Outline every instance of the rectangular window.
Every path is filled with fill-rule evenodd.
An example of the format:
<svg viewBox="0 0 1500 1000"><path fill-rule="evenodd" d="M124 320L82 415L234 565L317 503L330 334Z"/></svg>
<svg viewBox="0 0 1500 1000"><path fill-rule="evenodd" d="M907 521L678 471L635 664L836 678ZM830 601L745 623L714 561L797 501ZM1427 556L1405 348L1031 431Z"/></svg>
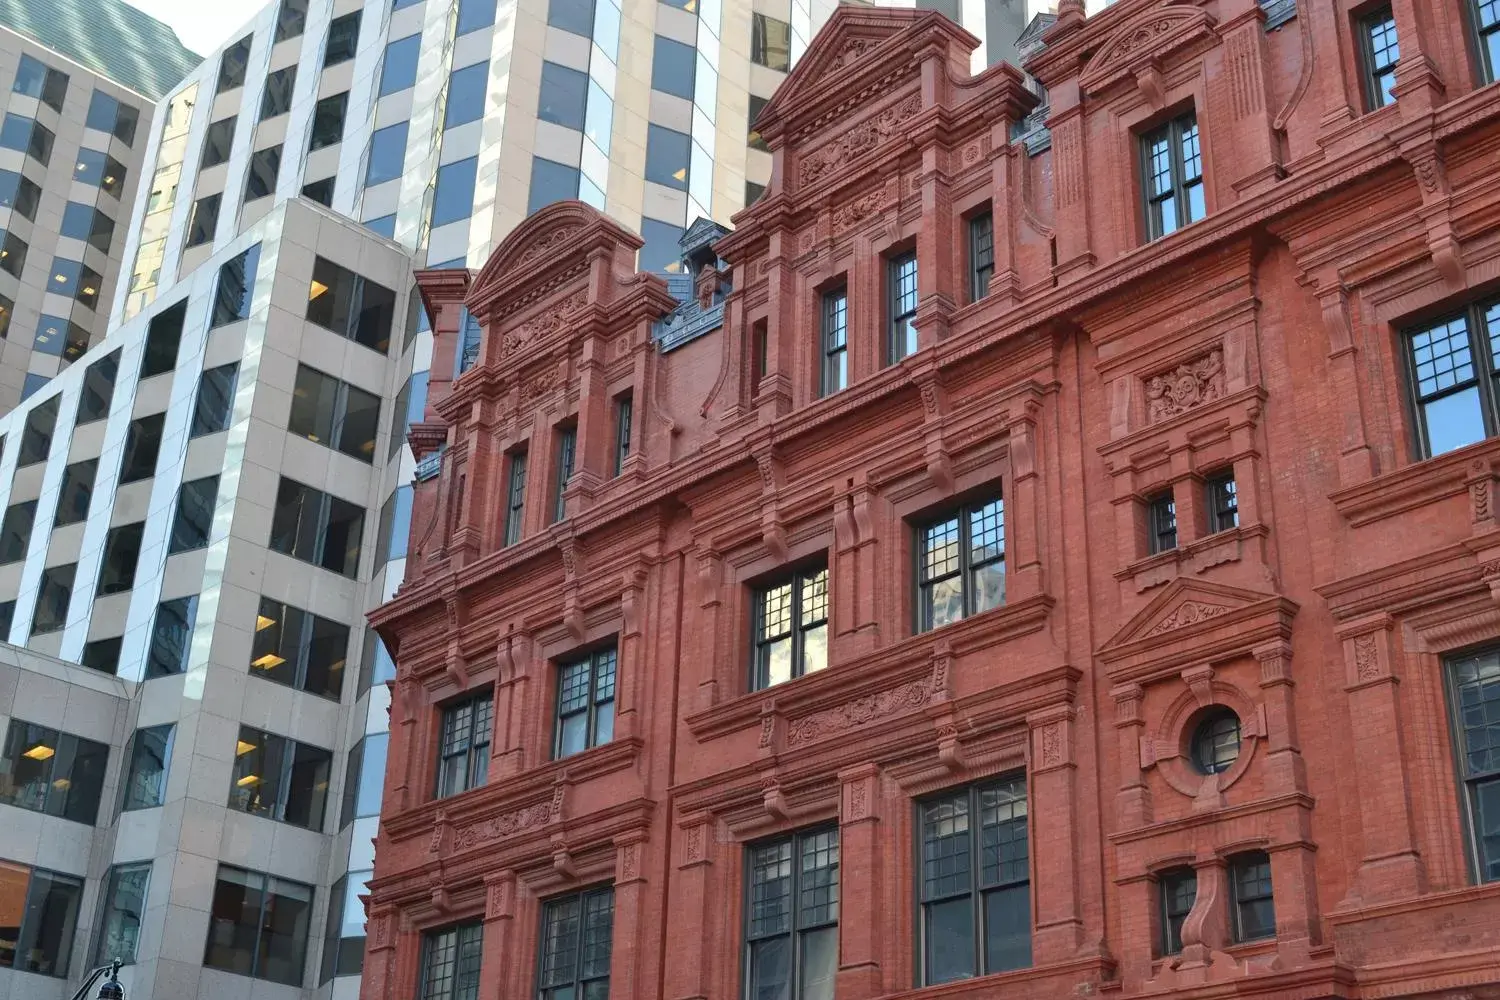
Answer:
<svg viewBox="0 0 1500 1000"><path fill-rule="evenodd" d="M479 29L493 25L495 17L496 0L459 0L455 31L457 37Z"/></svg>
<svg viewBox="0 0 1500 1000"><path fill-rule="evenodd" d="M1497 401L1500 397L1500 357L1493 345L1500 336L1500 301L1472 305L1463 312L1406 334L1408 374L1415 411L1421 457L1432 457L1469 445L1497 433Z"/></svg>
<svg viewBox="0 0 1500 1000"><path fill-rule="evenodd" d="M362 12L356 11L333 19L330 25L325 48L324 63L325 68L354 58L356 53Z"/></svg>
<svg viewBox="0 0 1500 1000"><path fill-rule="evenodd" d="M309 287L306 320L383 354L389 349L394 318L395 292L325 258L316 256Z"/></svg>
<svg viewBox="0 0 1500 1000"><path fill-rule="evenodd" d="M270 73L266 78L260 110L260 120L264 121L285 114L290 110L295 88L297 67L293 65Z"/></svg>
<svg viewBox="0 0 1500 1000"><path fill-rule="evenodd" d="M832 828L796 834L747 849L747 917L744 966L748 980L747 996L782 998L786 1000L833 1000L838 961L839 879L839 830Z"/></svg>
<svg viewBox="0 0 1500 1000"><path fill-rule="evenodd" d="M200 379L190 429L190 438L227 430L231 419L237 376L237 362L204 371Z"/></svg>
<svg viewBox="0 0 1500 1000"><path fill-rule="evenodd" d="M304 32L308 5L307 0L282 0L278 12L276 26L273 37L274 43L301 36Z"/></svg>
<svg viewBox="0 0 1500 1000"><path fill-rule="evenodd" d="M888 307L888 334L887 341L888 363L893 364L916 352L918 344L915 322L918 301L917 254L913 251L890 259L887 263Z"/></svg>
<svg viewBox="0 0 1500 1000"><path fill-rule="evenodd" d="M128 810L157 807L165 803L167 777L175 727L169 724L138 729L134 733L126 752L126 772L123 779L122 796L122 810Z"/></svg>
<svg viewBox="0 0 1500 1000"><path fill-rule="evenodd" d="M1469 14L1476 37L1480 57L1481 85L1495 82L1500 71L1500 4L1492 0L1470 0Z"/></svg>
<svg viewBox="0 0 1500 1000"><path fill-rule="evenodd" d="M253 675L326 697L339 698L350 639L348 626L262 595L258 607L250 666Z"/></svg>
<svg viewBox="0 0 1500 1000"><path fill-rule="evenodd" d="M613 736L617 657L615 647L610 647L571 662L560 663L558 667L558 688L553 759L560 759L609 742Z"/></svg>
<svg viewBox="0 0 1500 1000"><path fill-rule="evenodd" d="M430 226L435 227L469 218L472 212L477 170L477 158L471 157L438 167L430 220Z"/></svg>
<svg viewBox="0 0 1500 1000"><path fill-rule="evenodd" d="M334 193L336 181L336 177L327 177L307 182L302 189L302 195L315 203L330 207Z"/></svg>
<svg viewBox="0 0 1500 1000"><path fill-rule="evenodd" d="M841 288L823 293L821 314L822 370L820 389L821 395L827 396L845 389L848 384L848 364L847 341L848 311L847 288Z"/></svg>
<svg viewBox="0 0 1500 1000"><path fill-rule="evenodd" d="M377 733L365 737L356 744L348 756L340 817L340 829L347 827L354 819L379 815L383 791L383 785L389 742L389 733Z"/></svg>
<svg viewBox="0 0 1500 1000"><path fill-rule="evenodd" d="M366 870L357 872L349 872L332 886L326 923L321 978L324 983L336 976L356 976L361 974L366 941L365 934L366 925L364 907L359 896L368 892L368 882L374 872ZM464 1000L477 1000L477 991L464 996Z"/></svg>
<svg viewBox="0 0 1500 1000"><path fill-rule="evenodd" d="M10 208L13 212L34 222L41 195L41 188L28 178L14 171L0 171L0 207ZM62 231L65 236L69 235L68 217L65 213ZM88 208L90 214L95 210Z"/></svg>
<svg viewBox="0 0 1500 1000"><path fill-rule="evenodd" d="M448 129L480 119L484 112L490 64L483 62L461 67L453 71L450 77L444 112L444 128Z"/></svg>
<svg viewBox="0 0 1500 1000"><path fill-rule="evenodd" d="M754 637L752 689L760 690L827 667L828 573L826 568L794 574L778 583L755 591Z"/></svg>
<svg viewBox="0 0 1500 1000"><path fill-rule="evenodd" d="M948 793L919 804L921 936L922 985L931 985L1030 966L1031 960L1028 811L1024 776L1017 776Z"/></svg>
<svg viewBox="0 0 1500 1000"><path fill-rule="evenodd" d="M593 0L549 0L547 18L548 24L587 38L591 36L595 18L595 13Z"/></svg>
<svg viewBox="0 0 1500 1000"><path fill-rule="evenodd" d="M197 595L160 602L155 615L146 667L146 678L151 679L184 673L187 667L196 614Z"/></svg>
<svg viewBox="0 0 1500 1000"><path fill-rule="evenodd" d="M0 966L60 978L67 977L83 886L83 878L0 861L0 911L10 915L8 924L0 934Z"/></svg>
<svg viewBox="0 0 1500 1000"><path fill-rule="evenodd" d="M120 485L154 477L164 425L165 413L157 413L138 418L130 423L128 428L119 480Z"/></svg>
<svg viewBox="0 0 1500 1000"><path fill-rule="evenodd" d="M349 95L347 91L323 98L316 103L310 132L309 152L335 145L342 141Z"/></svg>
<svg viewBox="0 0 1500 1000"><path fill-rule="evenodd" d="M76 563L48 567L43 570L37 595L31 631L32 636L62 630L66 624L77 568Z"/></svg>
<svg viewBox="0 0 1500 1000"><path fill-rule="evenodd" d="M414 34L390 42L385 49L379 87L379 96L383 96L411 88L415 82L421 43L421 34Z"/></svg>
<svg viewBox="0 0 1500 1000"><path fill-rule="evenodd" d="M29 55L21 54L13 87L15 93L36 98L61 113L69 82L68 75L44 64Z"/></svg>
<svg viewBox="0 0 1500 1000"><path fill-rule="evenodd" d="M385 182L399 179L403 174L405 153L410 122L404 121L375 131L372 135L367 159L365 185L371 187Z"/></svg>
<svg viewBox="0 0 1500 1000"><path fill-rule="evenodd" d="M206 169L225 163L229 160L236 129L237 118L231 117L210 123L206 131L200 169Z"/></svg>
<svg viewBox="0 0 1500 1000"><path fill-rule="evenodd" d="M423 934L422 938L420 974L418 1000L476 1000L479 994L483 939L483 923L472 923Z"/></svg>
<svg viewBox="0 0 1500 1000"><path fill-rule="evenodd" d="M608 997L614 903L612 887L603 887L546 901L542 911L538 1000L569 1000L576 997L585 1000L603 1000Z"/></svg>
<svg viewBox="0 0 1500 1000"><path fill-rule="evenodd" d="M361 507L282 476L279 485L269 545L275 551L352 578L358 574L365 510Z"/></svg>
<svg viewBox="0 0 1500 1000"><path fill-rule="evenodd" d="M1230 858L1229 876L1233 910L1233 937L1236 943L1274 937L1276 932L1271 867L1269 856L1265 853L1256 851Z"/></svg>
<svg viewBox="0 0 1500 1000"><path fill-rule="evenodd" d="M0 641L4 641L9 634L14 620L15 600L0 602Z"/></svg>
<svg viewBox="0 0 1500 1000"><path fill-rule="evenodd" d="M34 523L37 501L26 501L8 506L0 525L0 564L22 561L26 556Z"/></svg>
<svg viewBox="0 0 1500 1000"><path fill-rule="evenodd" d="M382 561L400 559L406 556L409 537L413 490L409 484L397 488L382 506L377 536L376 559Z"/></svg>
<svg viewBox="0 0 1500 1000"><path fill-rule="evenodd" d="M947 516L920 526L918 530L918 581L919 631L928 631L999 606L1004 602L1004 531L1003 500L996 498L965 504Z"/></svg>
<svg viewBox="0 0 1500 1000"><path fill-rule="evenodd" d="M314 891L311 886L220 864L211 904L209 932L203 964L208 967L297 987L302 983Z"/></svg>
<svg viewBox="0 0 1500 1000"><path fill-rule="evenodd" d="M788 72L790 61L790 26L787 22L759 13L753 13L752 18L751 59L753 63L782 72Z"/></svg>
<svg viewBox="0 0 1500 1000"><path fill-rule="evenodd" d="M17 466L22 467L45 461L49 455L59 407L59 396L54 396L30 410L27 415L17 457Z"/></svg>
<svg viewBox="0 0 1500 1000"><path fill-rule="evenodd" d="M993 217L991 212L987 211L972 217L969 221L970 277L970 291L971 301L977 301L987 296L994 267L993 228Z"/></svg>
<svg viewBox="0 0 1500 1000"><path fill-rule="evenodd" d="M749 112L747 118L749 125L749 130L747 136L747 144L750 148L769 153L769 147L755 126L756 121L769 102L769 99L750 94L749 99ZM746 194L745 205L752 204L755 199Z"/></svg>
<svg viewBox="0 0 1500 1000"><path fill-rule="evenodd" d="M100 151L91 149L79 149L73 175L75 180L100 189L118 199L126 183L126 171L123 165L113 157Z"/></svg>
<svg viewBox="0 0 1500 1000"><path fill-rule="evenodd" d="M646 180L679 190L686 190L690 158L691 140L689 135L651 122L648 126L645 174ZM642 265L643 270L650 269Z"/></svg>
<svg viewBox="0 0 1500 1000"><path fill-rule="evenodd" d="M81 522L87 518L98 460L91 460L68 465L65 469L53 527Z"/></svg>
<svg viewBox="0 0 1500 1000"><path fill-rule="evenodd" d="M139 378L144 379L171 372L175 369L186 312L186 299L160 312L150 320Z"/></svg>
<svg viewBox="0 0 1500 1000"><path fill-rule="evenodd" d="M60 233L63 237L87 242L105 254L109 252L114 226L113 220L90 204L70 201L65 204ZM5 184L0 186L7 194L11 189L7 171L0 171L0 178L6 178ZM6 203L0 197L0 204Z"/></svg>
<svg viewBox="0 0 1500 1000"><path fill-rule="evenodd" d="M117 675L122 641L122 637L118 637L91 640L85 643L79 661L82 666L110 675Z"/></svg>
<svg viewBox="0 0 1500 1000"><path fill-rule="evenodd" d="M80 425L107 418L122 349L117 349L89 366L85 371L75 424Z"/></svg>
<svg viewBox="0 0 1500 1000"><path fill-rule="evenodd" d="M26 154L44 166L49 165L51 152L56 136L44 126L28 117L7 112L0 124L0 147L12 149Z"/></svg>
<svg viewBox="0 0 1500 1000"><path fill-rule="evenodd" d="M1196 899L1196 872L1190 868L1182 868L1163 873L1159 878L1161 937L1159 947L1161 956L1177 955L1182 951L1181 928Z"/></svg>
<svg viewBox="0 0 1500 1000"><path fill-rule="evenodd" d="M551 61L543 61L538 113L539 119L580 131L584 130L588 78L587 74Z"/></svg>
<svg viewBox="0 0 1500 1000"><path fill-rule="evenodd" d="M0 801L21 808L92 825L97 817L109 752L109 745L12 718L8 730L3 759L0 763Z"/></svg>
<svg viewBox="0 0 1500 1000"><path fill-rule="evenodd" d="M615 439L613 475L617 476L621 474L625 461L630 456L633 412L633 397L629 392L617 398L615 409Z"/></svg>
<svg viewBox="0 0 1500 1000"><path fill-rule="evenodd" d="M221 265L217 278L211 312L210 329L249 318L256 283L256 274L261 246L257 244Z"/></svg>
<svg viewBox="0 0 1500 1000"><path fill-rule="evenodd" d="M656 33L653 37L654 47L651 68L651 85L652 89L691 101L694 95L696 53L694 47Z"/></svg>
<svg viewBox="0 0 1500 1000"><path fill-rule="evenodd" d="M118 960L131 965L136 958L141 921L144 912L152 862L146 861L112 866L106 879L102 903L103 917L94 962L97 967Z"/></svg>
<svg viewBox="0 0 1500 1000"><path fill-rule="evenodd" d="M3 240L0 244L0 268L18 278L21 276L29 248L26 242L21 239L13 232L0 231Z"/></svg>
<svg viewBox="0 0 1500 1000"><path fill-rule="evenodd" d="M562 521L566 515L564 494L569 480L573 474L577 432L575 427L565 427L557 430L557 453L556 480L554 484L554 502L552 522Z"/></svg>
<svg viewBox="0 0 1500 1000"><path fill-rule="evenodd" d="M240 726L228 803L231 809L318 831L322 829L332 768L332 752L247 726Z"/></svg>
<svg viewBox="0 0 1500 1000"><path fill-rule="evenodd" d="M1369 112L1395 102L1393 90L1396 80L1396 67L1399 60L1399 49L1396 24L1391 7L1387 5L1374 10L1358 19L1358 33L1361 51L1366 107Z"/></svg>
<svg viewBox="0 0 1500 1000"><path fill-rule="evenodd" d="M206 546L209 540L217 497L218 475L183 483L180 489L168 547L168 555L192 550Z"/></svg>
<svg viewBox="0 0 1500 1000"><path fill-rule="evenodd" d="M289 432L319 443L367 463L373 461L380 411L380 397L299 363L288 427Z"/></svg>
<svg viewBox="0 0 1500 1000"><path fill-rule="evenodd" d="M493 695L487 693L446 706L441 714L441 742L437 780L437 798L448 797L486 784L493 725Z"/></svg>
<svg viewBox="0 0 1500 1000"><path fill-rule="evenodd" d="M522 538L527 464L527 453L523 451L511 452L509 463L508 488L504 532L504 545L515 545Z"/></svg>
<svg viewBox="0 0 1500 1000"><path fill-rule="evenodd" d="M1202 219L1206 213L1202 176L1199 130L1194 113L1189 112L1145 135L1142 140L1143 174L1145 181L1145 206L1147 238L1153 240L1171 233L1184 226Z"/></svg>
<svg viewBox="0 0 1500 1000"><path fill-rule="evenodd" d="M75 360L86 350L89 336L88 332L77 323L56 316L44 315L39 319L33 347L40 353L65 357L70 361ZM46 379L44 375L41 384L45 384Z"/></svg>
<svg viewBox="0 0 1500 1000"><path fill-rule="evenodd" d="M103 553L100 578L96 592L98 596L127 592L133 588L135 575L144 528L144 521L109 528L106 538Z"/></svg>
<svg viewBox="0 0 1500 1000"><path fill-rule="evenodd" d="M1237 500L1237 487L1232 469L1210 477L1206 483L1207 505L1210 534L1238 528L1239 522Z"/></svg>
<svg viewBox="0 0 1500 1000"><path fill-rule="evenodd" d="M252 36L247 36L226 47L222 55L217 83L216 93L222 93L244 86L252 42Z"/></svg>
<svg viewBox="0 0 1500 1000"><path fill-rule="evenodd" d="M1453 659L1448 663L1449 698L1463 799L1462 806L1468 851L1477 880L1482 883L1500 881L1500 731L1495 724L1500 718L1500 650L1492 648Z"/></svg>
<svg viewBox="0 0 1500 1000"><path fill-rule="evenodd" d="M1177 525L1173 493L1169 490L1152 497L1147 500L1149 526L1148 531L1149 550L1152 555L1172 550L1177 547Z"/></svg>
<svg viewBox="0 0 1500 1000"><path fill-rule="evenodd" d="M282 152L282 146L278 145L254 151L251 155L249 162L244 200L248 202L273 195L276 188Z"/></svg>

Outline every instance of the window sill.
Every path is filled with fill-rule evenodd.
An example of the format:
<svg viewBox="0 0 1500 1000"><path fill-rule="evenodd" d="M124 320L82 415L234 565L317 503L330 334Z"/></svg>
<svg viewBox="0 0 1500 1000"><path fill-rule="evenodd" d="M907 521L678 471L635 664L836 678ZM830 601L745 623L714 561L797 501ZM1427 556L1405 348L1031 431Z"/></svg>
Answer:
<svg viewBox="0 0 1500 1000"><path fill-rule="evenodd" d="M1421 460L1347 488L1338 490L1328 495L1339 514L1353 527L1359 527L1402 514L1419 507L1441 502L1467 491L1466 480L1471 464L1480 463L1485 469L1500 464L1500 437L1487 439L1436 457Z"/></svg>
<svg viewBox="0 0 1500 1000"><path fill-rule="evenodd" d="M1163 585L1179 577L1200 575L1219 565L1239 561L1244 557L1247 542L1269 535L1269 529L1263 524L1252 524L1217 532L1194 540L1180 547L1146 557L1130 564L1115 574L1117 580L1130 583L1137 593Z"/></svg>
<svg viewBox="0 0 1500 1000"><path fill-rule="evenodd" d="M1093 994L1115 977L1113 961L1102 957L1094 956L963 979L941 984L918 986L908 991L887 995L884 1000L935 1000L939 998L972 996L986 999L998 996L1041 996L1084 995L1083 984L1093 984Z"/></svg>

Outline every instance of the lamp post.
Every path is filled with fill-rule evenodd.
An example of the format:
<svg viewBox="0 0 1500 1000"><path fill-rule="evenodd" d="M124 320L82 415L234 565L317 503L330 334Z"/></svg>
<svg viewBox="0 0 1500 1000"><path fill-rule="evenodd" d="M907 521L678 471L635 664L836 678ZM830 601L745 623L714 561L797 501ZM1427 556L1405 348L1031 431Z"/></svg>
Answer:
<svg viewBox="0 0 1500 1000"><path fill-rule="evenodd" d="M100 987L96 1000L125 1000L125 992L118 980L118 973L122 963L117 959L112 964L93 969L71 1000L85 1000L86 994L102 974L109 972L109 977Z"/></svg>

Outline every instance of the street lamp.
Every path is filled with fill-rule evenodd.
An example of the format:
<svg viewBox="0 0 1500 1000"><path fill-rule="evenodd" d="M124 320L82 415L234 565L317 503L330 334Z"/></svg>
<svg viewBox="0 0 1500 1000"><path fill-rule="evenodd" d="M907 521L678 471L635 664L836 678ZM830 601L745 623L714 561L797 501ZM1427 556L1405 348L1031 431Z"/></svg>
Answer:
<svg viewBox="0 0 1500 1000"><path fill-rule="evenodd" d="M86 994L103 973L108 972L110 977L100 986L97 996L97 1000L125 1000L125 992L118 980L117 976L122 963L117 959L112 964L94 969L88 976L72 1000L85 1000Z"/></svg>

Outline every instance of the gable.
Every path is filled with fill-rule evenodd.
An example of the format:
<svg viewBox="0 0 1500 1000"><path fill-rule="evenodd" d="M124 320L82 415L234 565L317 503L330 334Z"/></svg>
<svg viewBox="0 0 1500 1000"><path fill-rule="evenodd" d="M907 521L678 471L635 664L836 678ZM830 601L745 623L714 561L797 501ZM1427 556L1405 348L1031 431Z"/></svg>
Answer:
<svg viewBox="0 0 1500 1000"><path fill-rule="evenodd" d="M1248 652L1251 646L1290 634L1290 621L1298 605L1275 594L1178 577L1126 623L1098 651L1099 658L1106 663L1111 677L1117 680L1153 673L1160 669L1177 669L1184 661L1220 659Z"/></svg>
<svg viewBox="0 0 1500 1000"><path fill-rule="evenodd" d="M1079 76L1080 87L1088 94L1097 94L1123 80L1146 70L1165 56L1198 40L1212 36L1213 17L1198 7L1187 5L1153 5L1121 26L1089 60Z"/></svg>

